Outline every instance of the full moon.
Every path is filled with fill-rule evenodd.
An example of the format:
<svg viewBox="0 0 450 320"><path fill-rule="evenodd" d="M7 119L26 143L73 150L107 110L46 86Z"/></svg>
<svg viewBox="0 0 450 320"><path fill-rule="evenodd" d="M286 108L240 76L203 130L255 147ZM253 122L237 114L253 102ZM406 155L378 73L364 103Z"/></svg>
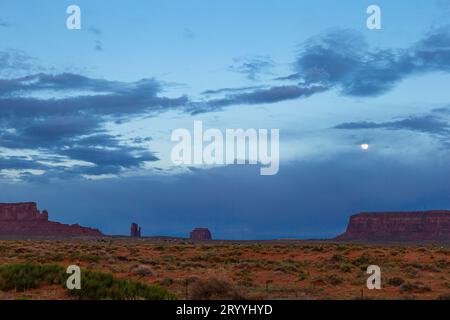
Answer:
<svg viewBox="0 0 450 320"><path fill-rule="evenodd" d="M361 144L361 146L360 146L362 150L367 151L369 149L369 145L367 144Z"/></svg>

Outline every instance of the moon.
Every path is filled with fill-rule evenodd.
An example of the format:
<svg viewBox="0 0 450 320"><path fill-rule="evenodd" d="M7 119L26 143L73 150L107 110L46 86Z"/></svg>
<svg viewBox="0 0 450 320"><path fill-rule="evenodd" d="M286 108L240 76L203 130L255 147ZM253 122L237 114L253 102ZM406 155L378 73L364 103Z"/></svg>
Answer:
<svg viewBox="0 0 450 320"><path fill-rule="evenodd" d="M365 143L363 144L360 145L360 146L362 150L367 151L369 148L369 144Z"/></svg>

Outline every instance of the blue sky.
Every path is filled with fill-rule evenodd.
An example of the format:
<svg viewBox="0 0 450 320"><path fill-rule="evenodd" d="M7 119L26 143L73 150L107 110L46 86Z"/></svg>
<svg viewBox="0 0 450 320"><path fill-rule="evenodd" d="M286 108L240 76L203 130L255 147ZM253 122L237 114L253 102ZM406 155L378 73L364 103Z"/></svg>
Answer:
<svg viewBox="0 0 450 320"><path fill-rule="evenodd" d="M144 234L186 235L195 226L208 226L218 238L328 237L342 232L350 214L368 210L412 210L450 207L449 185L450 79L450 2L444 0L428 1L308 1L131 1L43 1L0 0L0 202L37 201L55 220L96 226L106 233L125 234L133 220L142 225ZM280 128L280 174L272 177L261 177L257 168L246 166L175 168L170 160L170 132L177 128L192 128L193 120L203 120L205 127L218 128ZM382 30L366 29L366 9L371 3L380 6L382 14ZM80 5L82 30L68 30L65 26L67 5ZM368 152L360 149L362 142L370 145Z"/></svg>

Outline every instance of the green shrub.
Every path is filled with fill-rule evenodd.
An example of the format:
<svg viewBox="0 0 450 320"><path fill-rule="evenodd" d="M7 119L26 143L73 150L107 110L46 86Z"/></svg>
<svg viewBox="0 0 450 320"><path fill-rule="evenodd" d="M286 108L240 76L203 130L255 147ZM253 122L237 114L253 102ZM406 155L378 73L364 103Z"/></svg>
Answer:
<svg viewBox="0 0 450 320"><path fill-rule="evenodd" d="M328 279L328 283L330 283L330 284L335 286L343 283L343 279L337 275L335 274L331 274L333 275L330 275Z"/></svg>
<svg viewBox="0 0 450 320"><path fill-rule="evenodd" d="M343 264L340 268L341 271L345 273L349 273L353 270L352 269L351 265L347 264Z"/></svg>
<svg viewBox="0 0 450 320"><path fill-rule="evenodd" d="M175 299L177 297L167 290L159 286L143 284L139 282L114 278L112 274L92 271L82 271L81 276L81 290L68 290L68 294L79 299L94 299L99 300L103 299L122 300L134 299L161 300ZM62 266L49 264L15 264L13 265L4 265L0 266L0 291L6 291L13 290L20 291L24 291L37 288L48 285L58 284L66 288L66 281L69 276L66 271Z"/></svg>
<svg viewBox="0 0 450 320"><path fill-rule="evenodd" d="M370 265L371 263L371 257L366 254L362 254L362 255L352 261L352 264L356 266L361 266L365 267Z"/></svg>
<svg viewBox="0 0 450 320"><path fill-rule="evenodd" d="M333 255L330 259L330 262L333 263L339 263L344 261L345 259L345 257L339 254L337 254Z"/></svg>
<svg viewBox="0 0 450 320"><path fill-rule="evenodd" d="M432 291L430 287L429 287L417 282L415 283L411 283L407 282L409 283L404 284L400 287L400 291L403 293L423 293Z"/></svg>
<svg viewBox="0 0 450 320"><path fill-rule="evenodd" d="M192 285L190 296L191 299L196 300L240 300L245 299L243 295L229 282L225 280L210 278L211 279L201 280L195 281Z"/></svg>
<svg viewBox="0 0 450 320"><path fill-rule="evenodd" d="M388 280L388 284L396 287L401 286L403 283L404 285L405 280L403 278L397 277L393 277Z"/></svg>
<svg viewBox="0 0 450 320"><path fill-rule="evenodd" d="M164 278L163 280L159 281L159 283L161 286L165 286L166 287L172 285L174 282L174 280L170 278Z"/></svg>
<svg viewBox="0 0 450 320"><path fill-rule="evenodd" d="M4 265L0 266L0 290L5 291L13 290L20 291L37 288L43 285L56 284L64 284L66 276L64 268L58 265L54 265L46 264L48 265L30 264L19 264L15 265Z"/></svg>
<svg viewBox="0 0 450 320"><path fill-rule="evenodd" d="M69 294L80 299L87 299L102 300L106 299L115 300L133 300L137 299L152 300L164 300L175 299L175 296L165 289L154 285L148 285L133 281L114 278L112 274L92 271L87 271L81 273L81 283L82 285L80 290L73 290L69 291Z"/></svg>
<svg viewBox="0 0 450 320"><path fill-rule="evenodd" d="M309 274L302 270L301 269L298 276L298 280L301 281L303 281L307 279L308 277L309 279Z"/></svg>

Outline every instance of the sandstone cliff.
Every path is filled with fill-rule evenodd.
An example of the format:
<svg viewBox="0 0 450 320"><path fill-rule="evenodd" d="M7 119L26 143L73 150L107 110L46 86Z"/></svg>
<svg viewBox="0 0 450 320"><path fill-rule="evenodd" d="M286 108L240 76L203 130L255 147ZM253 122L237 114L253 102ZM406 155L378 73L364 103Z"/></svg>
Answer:
<svg viewBox="0 0 450 320"><path fill-rule="evenodd" d="M51 221L48 220L48 215L47 211L40 212L37 208L36 203L30 202L25 203L0 204L0 237L66 237L81 236L98 237L103 235L99 230L80 226L79 224L69 225Z"/></svg>
<svg viewBox="0 0 450 320"><path fill-rule="evenodd" d="M434 210L433 211L401 212L362 213L351 216L346 232L334 239L340 241L387 241L391 242L402 241L450 241L450 211L442 210Z"/></svg>

